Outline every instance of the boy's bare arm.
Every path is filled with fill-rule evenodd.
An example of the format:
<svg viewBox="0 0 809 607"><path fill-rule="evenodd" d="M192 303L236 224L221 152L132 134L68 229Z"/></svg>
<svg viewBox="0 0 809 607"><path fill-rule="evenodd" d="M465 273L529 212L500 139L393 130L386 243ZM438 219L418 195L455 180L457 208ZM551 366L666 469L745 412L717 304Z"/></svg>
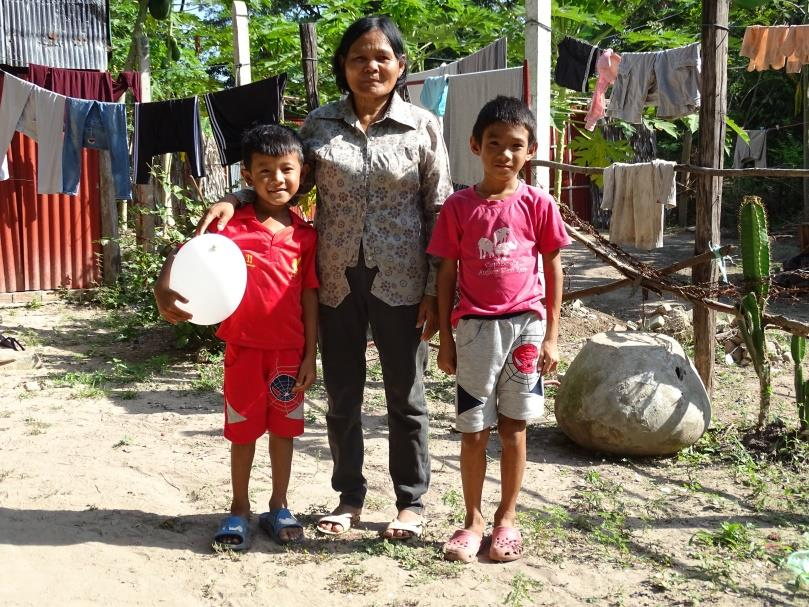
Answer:
<svg viewBox="0 0 809 607"><path fill-rule="evenodd" d="M303 313L304 335L305 339L304 352L295 386L293 388L293 392L305 391L313 384L316 378L316 356L318 313L318 298L316 289L308 288L302 290L301 301Z"/></svg>
<svg viewBox="0 0 809 607"><path fill-rule="evenodd" d="M451 313L454 304L457 276L457 260L450 258L442 258L438 271L436 284L437 288L439 336L440 343L437 362L439 369L448 374L454 374L456 370L456 353L451 321Z"/></svg>
<svg viewBox="0 0 809 607"><path fill-rule="evenodd" d="M175 249L168 254L157 280L154 285L153 290L158 310L160 314L164 319L173 324L180 322L188 321L193 315L188 312L176 306L177 301L184 303L188 303L187 299L169 287L169 282L171 269L176 253Z"/></svg>
<svg viewBox="0 0 809 607"><path fill-rule="evenodd" d="M543 254L543 270L545 286L546 330L541 349L538 364L538 371L544 376L554 372L559 362L558 344L559 321L562 299L563 274L561 264L560 249L548 253Z"/></svg>

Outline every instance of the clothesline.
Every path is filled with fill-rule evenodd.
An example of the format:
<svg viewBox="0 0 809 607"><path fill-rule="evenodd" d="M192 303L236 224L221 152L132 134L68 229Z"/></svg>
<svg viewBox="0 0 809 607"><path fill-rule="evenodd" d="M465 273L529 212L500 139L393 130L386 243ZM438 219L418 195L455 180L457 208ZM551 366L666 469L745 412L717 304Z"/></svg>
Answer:
<svg viewBox="0 0 809 607"><path fill-rule="evenodd" d="M809 169L769 168L721 169L684 164L675 164L675 171L687 173L726 177L794 177L809 178ZM531 166L544 167L574 173L591 175L604 173L604 167L586 167L538 159L530 161Z"/></svg>

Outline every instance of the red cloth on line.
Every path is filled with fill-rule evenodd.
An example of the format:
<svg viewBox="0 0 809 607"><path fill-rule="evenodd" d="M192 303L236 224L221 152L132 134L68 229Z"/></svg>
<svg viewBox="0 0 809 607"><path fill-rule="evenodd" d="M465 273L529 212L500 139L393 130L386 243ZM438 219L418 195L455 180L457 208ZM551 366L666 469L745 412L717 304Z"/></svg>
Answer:
<svg viewBox="0 0 809 607"><path fill-rule="evenodd" d="M108 72L56 68L34 64L30 64L28 70L28 78L30 82L47 90L63 95L80 99L108 102L117 101L126 90L131 89L136 102L140 102L141 90L140 74L136 72L126 71L119 74L118 78L114 81Z"/></svg>

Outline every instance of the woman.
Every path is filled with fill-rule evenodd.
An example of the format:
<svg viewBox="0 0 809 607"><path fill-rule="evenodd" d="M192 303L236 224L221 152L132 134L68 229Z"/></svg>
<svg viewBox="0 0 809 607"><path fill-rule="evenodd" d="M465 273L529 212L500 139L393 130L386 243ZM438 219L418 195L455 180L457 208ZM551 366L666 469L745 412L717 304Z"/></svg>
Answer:
<svg viewBox="0 0 809 607"><path fill-rule="evenodd" d="M406 82L407 68L404 42L397 26L386 16L362 17L345 31L332 62L338 88L347 96L310 113L301 129L317 190L318 269L321 283L319 340L328 402L327 427L333 462L332 487L341 494L338 506L318 522L318 531L339 536L359 521L368 485L362 473L364 452L361 419L368 325L380 356L387 404L389 433L389 469L396 496L397 515L382 534L389 539L406 539L421 534L423 497L429 485L428 424L422 374L427 355L427 341L436 331L435 271L425 253L434 221L435 208L452 192L447 155L438 121L429 113L404 101L396 91ZM214 204L199 224L199 234L217 217L222 225L233 213L232 201ZM249 203L251 192L242 190L236 196Z"/></svg>

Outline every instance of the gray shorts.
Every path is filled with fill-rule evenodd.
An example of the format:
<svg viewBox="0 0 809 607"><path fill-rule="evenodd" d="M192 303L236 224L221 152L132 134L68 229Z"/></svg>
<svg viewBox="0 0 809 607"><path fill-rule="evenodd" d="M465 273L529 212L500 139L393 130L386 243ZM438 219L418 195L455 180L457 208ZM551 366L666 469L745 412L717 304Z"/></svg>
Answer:
<svg viewBox="0 0 809 607"><path fill-rule="evenodd" d="M511 318L491 319L464 318L459 320L456 330L457 367L456 404L456 429L465 433L482 431L496 425L498 414L516 420L527 420L541 416L544 412L544 391L542 378L537 371L538 354L545 334L546 321L540 319L531 311Z"/></svg>
<svg viewBox="0 0 809 607"><path fill-rule="evenodd" d="M700 73L701 69L700 42L681 47L664 51L635 53L630 52L622 53L620 67L606 111L607 116L621 119L631 123L641 123L644 106L649 105L657 106L657 118L675 118L695 113L700 106Z"/></svg>

